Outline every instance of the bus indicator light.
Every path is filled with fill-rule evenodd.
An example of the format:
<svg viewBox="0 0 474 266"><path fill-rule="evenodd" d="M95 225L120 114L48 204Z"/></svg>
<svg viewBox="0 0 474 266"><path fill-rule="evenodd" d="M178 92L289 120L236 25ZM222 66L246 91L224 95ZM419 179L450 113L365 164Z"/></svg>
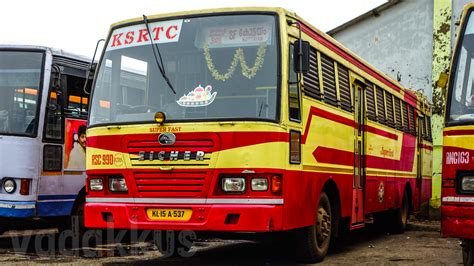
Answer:
<svg viewBox="0 0 474 266"><path fill-rule="evenodd" d="M445 188L454 188L455 186L455 180L453 179L446 179L442 180L442 187Z"/></svg>
<svg viewBox="0 0 474 266"><path fill-rule="evenodd" d="M23 195L29 195L30 193L30 179L22 179L20 185L20 194Z"/></svg>
<svg viewBox="0 0 474 266"><path fill-rule="evenodd" d="M279 176L272 176L271 181L271 189L272 193L281 193L282 188L282 184L281 177Z"/></svg>

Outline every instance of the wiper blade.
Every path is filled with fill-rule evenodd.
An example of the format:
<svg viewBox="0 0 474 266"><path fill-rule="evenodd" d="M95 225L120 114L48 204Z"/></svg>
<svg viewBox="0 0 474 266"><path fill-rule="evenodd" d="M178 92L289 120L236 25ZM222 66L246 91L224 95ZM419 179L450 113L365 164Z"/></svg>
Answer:
<svg viewBox="0 0 474 266"><path fill-rule="evenodd" d="M163 63L161 54L159 48L157 44L153 42L153 38L152 38L150 29L149 28L149 24L146 15L143 15L144 22L152 45L152 49L155 59L157 65L160 72L162 76L165 80L169 87L175 95L177 93L176 92L171 82L166 74L164 65ZM156 50L158 52L158 56L156 52Z"/></svg>

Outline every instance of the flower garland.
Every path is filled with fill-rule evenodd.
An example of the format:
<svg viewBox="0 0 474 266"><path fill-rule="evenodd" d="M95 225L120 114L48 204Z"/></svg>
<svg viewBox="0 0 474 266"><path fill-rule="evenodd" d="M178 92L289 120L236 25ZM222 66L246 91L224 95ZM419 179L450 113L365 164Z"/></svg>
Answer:
<svg viewBox="0 0 474 266"><path fill-rule="evenodd" d="M249 79L252 79L263 65L264 61L264 57L266 53L267 44L264 41L259 47L257 51L257 55L255 61L254 66L250 68L245 61L245 57L244 52L242 48L238 48L235 52L231 63L225 74L221 74L215 67L209 49L208 44L203 45L204 54L207 66L213 77L217 80L224 81L232 77L238 63L240 60L240 64L242 71L242 75Z"/></svg>

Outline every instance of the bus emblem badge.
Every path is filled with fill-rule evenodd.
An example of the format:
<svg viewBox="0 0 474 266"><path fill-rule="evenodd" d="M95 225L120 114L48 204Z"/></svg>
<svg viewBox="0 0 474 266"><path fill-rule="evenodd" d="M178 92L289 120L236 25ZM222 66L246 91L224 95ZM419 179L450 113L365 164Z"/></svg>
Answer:
<svg viewBox="0 0 474 266"><path fill-rule="evenodd" d="M384 197L384 186L383 182L380 182L378 190L378 198L380 205L383 201Z"/></svg>
<svg viewBox="0 0 474 266"><path fill-rule="evenodd" d="M176 141L176 136L172 133L161 133L158 138L158 142L162 145L173 145Z"/></svg>

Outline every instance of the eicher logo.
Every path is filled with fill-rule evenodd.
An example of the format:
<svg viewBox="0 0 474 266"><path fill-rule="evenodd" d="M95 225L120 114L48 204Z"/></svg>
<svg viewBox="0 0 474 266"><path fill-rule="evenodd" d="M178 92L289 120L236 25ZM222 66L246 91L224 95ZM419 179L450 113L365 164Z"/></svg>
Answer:
<svg viewBox="0 0 474 266"><path fill-rule="evenodd" d="M163 145L173 145L176 141L176 136L172 133L161 133L158 138L158 142Z"/></svg>
<svg viewBox="0 0 474 266"><path fill-rule="evenodd" d="M469 164L470 162L470 153L468 152L446 152L446 164L449 165L465 164Z"/></svg>
<svg viewBox="0 0 474 266"><path fill-rule="evenodd" d="M170 21L166 21L151 23L149 23L150 34L149 34L145 24L143 24L125 27L114 30L111 36L107 47L107 51L125 48L151 44L150 35L154 43L163 43L178 42L180 34L182 23L183 20L174 20Z"/></svg>

